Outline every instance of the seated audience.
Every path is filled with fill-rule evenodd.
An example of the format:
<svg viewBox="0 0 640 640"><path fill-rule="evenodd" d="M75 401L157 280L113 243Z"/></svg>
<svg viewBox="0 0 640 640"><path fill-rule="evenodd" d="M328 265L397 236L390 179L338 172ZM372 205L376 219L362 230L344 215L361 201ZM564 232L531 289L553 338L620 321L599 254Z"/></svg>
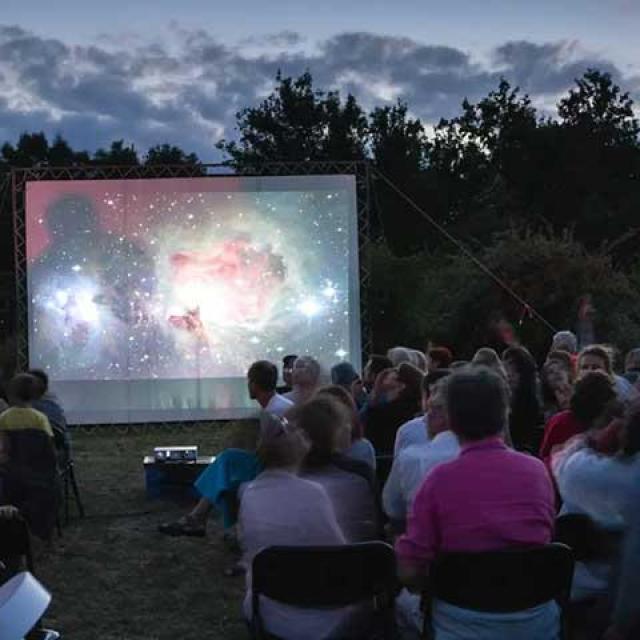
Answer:
<svg viewBox="0 0 640 640"><path fill-rule="evenodd" d="M23 373L15 376L9 384L8 394L11 406L0 415L0 435L5 462L1 473L0 482L4 500L19 509L34 534L45 540L50 540L54 528L59 499L57 462L54 445L53 432L46 416L30 406L35 394L36 380L32 375Z"/></svg>
<svg viewBox="0 0 640 640"><path fill-rule="evenodd" d="M598 527L606 531L619 532L626 527L630 511L639 508L634 502L640 482L640 404L636 402L629 407L623 420L615 422L606 429L598 432L587 432L577 436L561 450L552 455L551 465L558 489L563 501L562 513L579 513L588 515ZM605 561L577 565L572 588L572 598L578 600L606 596L610 588L611 568L610 563ZM611 447L605 440L611 440L611 434L606 431L615 431L615 446Z"/></svg>
<svg viewBox="0 0 640 640"><path fill-rule="evenodd" d="M636 385L640 379L640 348L635 348L628 352L625 361L625 372L624 377L631 385Z"/></svg>
<svg viewBox="0 0 640 640"><path fill-rule="evenodd" d="M298 428L304 431L311 445L301 470L302 477L317 483L323 487L331 500L338 521L348 543L375 539L379 536L380 530L379 509L376 502L375 484L373 473L368 465L346 457L340 451L351 431L351 420L348 410L335 399L325 396L315 398L304 404L297 407L286 417Z"/></svg>
<svg viewBox="0 0 640 640"><path fill-rule="evenodd" d="M575 435L582 433L595 426L599 418L601 418L609 405L616 399L616 394L610 377L601 371L595 370L584 375L577 381L570 402L570 408L557 414L551 418L545 426L543 439L540 449L540 457L547 463L554 448L563 444Z"/></svg>
<svg viewBox="0 0 640 640"><path fill-rule="evenodd" d="M304 431L290 428L273 419L265 430L258 452L264 470L243 490L239 514L239 537L243 553L243 562L246 566L246 594L244 602L244 611L248 622L252 617L252 585L251 564L256 554L263 548L278 545L340 545L346 543L330 500L321 485L296 476L297 472L308 446L303 437ZM261 617L267 632L283 639L324 639L345 637L345 626L349 626L357 612L353 607L334 610L298 608L261 597L260 604Z"/></svg>
<svg viewBox="0 0 640 640"><path fill-rule="evenodd" d="M240 449L230 448L222 452L200 475L196 481L195 486L201 498L190 512L174 522L161 524L158 528L161 533L174 536L205 536L207 520L214 505L222 511L224 528L229 529L235 525L237 514L237 493L240 485L255 478L261 469L259 460L253 452ZM276 393L277 367L268 361L257 361L250 366L247 375L249 395L260 405L264 416L273 415L280 416L293 407L293 403Z"/></svg>
<svg viewBox="0 0 640 640"><path fill-rule="evenodd" d="M330 372L331 384L340 386L346 389L350 393L354 382L359 379L359 376L352 364L347 362L340 362L332 367Z"/></svg>
<svg viewBox="0 0 640 640"><path fill-rule="evenodd" d="M418 369L424 373L427 373L428 363L427 358L423 352L419 350L413 349L411 351L412 358L412 362Z"/></svg>
<svg viewBox="0 0 640 640"><path fill-rule="evenodd" d="M568 330L565 330L555 333L552 339L552 343L550 348L550 352L560 350L569 353L573 358L577 354L578 348L578 343L576 335L572 332Z"/></svg>
<svg viewBox="0 0 640 640"><path fill-rule="evenodd" d="M280 417L293 407L293 402L276 392L277 378L278 374L276 366L270 362L264 360L253 363L249 369L247 375L249 396L259 404L262 410Z"/></svg>
<svg viewBox="0 0 640 640"><path fill-rule="evenodd" d="M574 378L574 365L569 353L562 351L552 351L548 355L542 369L542 386L543 408L545 423L555 414L568 409L573 390Z"/></svg>
<svg viewBox="0 0 640 640"><path fill-rule="evenodd" d="M295 405L300 404L310 399L321 384L322 368L318 361L310 356L301 356L296 359L293 365L292 374L292 390L283 396Z"/></svg>
<svg viewBox="0 0 640 640"><path fill-rule="evenodd" d="M411 349L406 347L398 346L392 348L387 351L387 356L391 362L393 367L398 367L400 364L405 363L413 364L411 354Z"/></svg>
<svg viewBox="0 0 640 640"><path fill-rule="evenodd" d="M379 374L393 367L391 360L384 355L371 354L363 370L362 380L353 380L351 391L353 396L359 409L363 407L366 403L369 395L375 386L375 382Z"/></svg>
<svg viewBox="0 0 640 640"><path fill-rule="evenodd" d="M477 350L471 362L472 366L479 366L486 367L492 370L506 381L507 379L507 373L505 368L497 353L493 348L487 347L483 347Z"/></svg>
<svg viewBox="0 0 640 640"><path fill-rule="evenodd" d="M428 404L429 398L434 388L438 381L450 374L450 370L435 370L424 376L421 387L422 387L421 407L423 414L405 423L397 430L394 447L394 457L397 457L400 452L411 445L418 444L426 444L429 440L428 415Z"/></svg>
<svg viewBox="0 0 640 640"><path fill-rule="evenodd" d="M22 373L15 376L10 382L8 391L10 407L0 414L0 431L11 431L32 429L42 431L53 438L54 434L48 419L43 413L33 408L32 404L35 397L38 384L33 375Z"/></svg>
<svg viewBox="0 0 640 640"><path fill-rule="evenodd" d="M417 415L420 411L421 405L421 389L423 374L414 366L405 362L396 369L388 370L379 375L374 388L365 406L361 411L361 418L363 422L366 437L371 441L378 455L392 454L394 447L396 433L400 426Z"/></svg>
<svg viewBox="0 0 640 640"><path fill-rule="evenodd" d="M347 456L365 463L375 471L376 465L375 451L372 444L362 435L362 429L356 405L354 400L350 393L343 387L336 385L330 385L319 389L315 397L329 396L333 398L342 404L347 410L351 418L351 428L350 432L344 434L345 440L340 446L340 450Z"/></svg>
<svg viewBox="0 0 640 640"><path fill-rule="evenodd" d="M429 440L403 448L394 461L382 495L384 511L393 521L403 522L405 519L416 492L431 469L442 462L455 458L459 452L459 444L456 435L450 431L446 411L445 393L443 388L446 384L446 378L434 384L427 403L427 410L422 428L429 431Z"/></svg>
<svg viewBox="0 0 640 640"><path fill-rule="evenodd" d="M601 371L611 378L615 386L616 393L621 400L625 400L629 398L633 389L632 385L625 379L613 372L613 364L611 350L603 345L592 345L582 350L578 356L577 371L578 378L591 371Z"/></svg>
<svg viewBox="0 0 640 640"><path fill-rule="evenodd" d="M504 351L503 360L506 371L511 394L509 421L509 432L515 449L537 452L542 438L543 416L540 401L536 362L526 348L518 346L513 346Z"/></svg>
<svg viewBox="0 0 640 640"><path fill-rule="evenodd" d="M427 369L429 372L442 369L448 369L453 361L452 352L446 347L436 347L429 349L427 357Z"/></svg>
<svg viewBox="0 0 640 640"><path fill-rule="evenodd" d="M552 537L555 513L553 488L545 467L538 459L508 449L501 437L508 424L509 393L505 381L486 368L453 373L446 383L446 407L451 429L459 437L461 452L457 459L441 463L428 474L417 493L407 521L407 533L398 539L396 546L401 579L409 585L417 584L427 573L430 562L441 552L482 552L549 543ZM504 614L488 614L463 609L435 600L432 617L436 640L455 638L459 640L495 640L518 638L555 639L559 634L559 618L556 603L550 602L526 611Z"/></svg>
<svg viewBox="0 0 640 640"><path fill-rule="evenodd" d="M372 354L364 368L363 373L363 378L362 382L366 393L370 393L373 389L378 375L384 371L393 368L393 364L387 356Z"/></svg>
<svg viewBox="0 0 640 640"><path fill-rule="evenodd" d="M36 383L35 390L35 397L32 403L33 408L44 414L47 418L53 430L56 446L60 449L69 451L71 442L67 426L66 416L58 398L49 388L49 379L47 374L41 369L31 369L28 373L34 377Z"/></svg>
<svg viewBox="0 0 640 640"><path fill-rule="evenodd" d="M619 566L617 584L613 597L613 612L611 616L611 624L603 636L603 640L635 640L640 637L640 600L637 595L640 591L640 511L636 508L631 511L623 542ZM640 504L640 487L636 486L635 504Z"/></svg>
<svg viewBox="0 0 640 640"><path fill-rule="evenodd" d="M284 384L277 388L277 393L284 394L292 390L292 373L293 365L298 356L293 354L282 357L282 378Z"/></svg>

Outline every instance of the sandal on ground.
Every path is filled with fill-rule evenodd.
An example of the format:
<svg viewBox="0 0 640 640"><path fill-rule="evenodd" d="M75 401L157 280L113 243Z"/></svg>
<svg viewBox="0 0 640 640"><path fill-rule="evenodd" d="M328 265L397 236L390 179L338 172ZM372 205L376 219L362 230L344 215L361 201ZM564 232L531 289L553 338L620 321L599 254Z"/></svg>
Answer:
<svg viewBox="0 0 640 640"><path fill-rule="evenodd" d="M158 531L166 535L175 537L180 536L205 537L206 533L206 527L202 524L195 521L187 516L185 516L174 522L160 524L158 527Z"/></svg>

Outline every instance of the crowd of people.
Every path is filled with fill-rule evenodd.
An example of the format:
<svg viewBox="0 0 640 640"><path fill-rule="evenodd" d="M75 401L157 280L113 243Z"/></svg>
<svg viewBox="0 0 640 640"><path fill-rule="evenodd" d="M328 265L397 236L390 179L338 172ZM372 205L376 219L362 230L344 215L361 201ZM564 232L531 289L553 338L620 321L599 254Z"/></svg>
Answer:
<svg viewBox="0 0 640 640"><path fill-rule="evenodd" d="M524 346L512 345L500 354L488 347L480 348L469 361L457 360L449 349L437 346L426 353L400 346L369 357L361 373L346 361L327 371L311 355L285 357L280 387L278 366L265 360L253 363L247 373L248 392L260 409L259 436L256 449L225 449L195 482L201 499L184 517L158 527L165 535L205 536L211 511L221 512L226 538L236 541L241 553L225 573L246 575L245 617L252 620L252 560L261 549L276 545L342 545L382 539L395 545L398 586L395 610L400 638L419 638L425 618L420 598L435 559L449 552L486 552L543 546L558 538L558 520L565 516L583 517L606 544L607 552L579 558L574 570L570 607L573 639L640 639L640 607L636 590L640 575L640 348L626 356L624 371L616 373L610 347L590 344L579 351L576 337L567 330L556 334L541 367ZM57 463L70 446L64 413L41 370L15 375L0 414L0 488L1 518L20 512L36 535L49 539L55 522ZM498 613L466 609L435 600L430 621L436 640L559 639L561 611L554 600L520 612ZM370 603L336 609L301 608L261 598L261 617L268 632L279 638L304 639L369 637Z"/></svg>
<svg viewBox="0 0 640 640"><path fill-rule="evenodd" d="M543 546L556 539L558 518L573 514L583 517L606 539L616 541L608 554L576 562L571 597L573 638L639 638L640 606L630 594L640 575L638 516L640 501L640 349L628 353L623 374L615 373L611 348L592 344L579 351L575 335L565 330L556 335L541 368L525 347L512 345L501 354L484 346L468 361L455 360L450 350L441 346L425 353L399 346L368 358L361 375L346 361L336 365L324 379L321 365L311 356L288 356L283 363L283 386L279 387L277 365L266 361L255 362L248 371L249 392L262 408L258 450L225 450L195 483L203 497L193 510L178 521L160 525L160 531L172 535L205 535L207 516L215 505L222 511L227 535L236 535L242 555L232 574L246 572L245 616L251 620L251 565L259 550L274 545L339 545L375 540L394 542L401 589L396 600L396 617L401 638L419 638L424 621L420 595L429 574L429 565L446 552L480 552ZM536 638L548 640L560 637L560 611L555 601L514 613L483 613L435 601L431 621L436 640ZM298 608L265 599L261 614L268 631L280 638L332 638L367 637L366 605L335 610Z"/></svg>

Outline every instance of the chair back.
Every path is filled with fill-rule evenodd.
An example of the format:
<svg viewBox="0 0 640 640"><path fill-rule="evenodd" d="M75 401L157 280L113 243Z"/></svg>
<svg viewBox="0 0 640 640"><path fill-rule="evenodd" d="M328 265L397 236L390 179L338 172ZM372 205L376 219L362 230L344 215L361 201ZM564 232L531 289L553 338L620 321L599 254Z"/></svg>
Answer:
<svg viewBox="0 0 640 640"><path fill-rule="evenodd" d="M29 572L34 574L34 567L29 530L28 526L23 518L19 516L8 518L0 518L0 562L2 562L10 573L18 565L23 558Z"/></svg>
<svg viewBox="0 0 640 640"><path fill-rule="evenodd" d="M38 429L23 429L21 430L10 430L5 432L9 447L9 460L7 467L9 473L16 475L31 485L45 487L51 485L57 474L57 459L54 444L51 437L43 431Z"/></svg>
<svg viewBox="0 0 640 640"><path fill-rule="evenodd" d="M9 445L9 460L3 472L3 483L6 501L18 507L33 533L41 538L48 539L54 528L59 498L59 480L57 470L57 460L52 438L43 431L35 429L5 431Z"/></svg>
<svg viewBox="0 0 640 640"><path fill-rule="evenodd" d="M576 561L609 561L613 559L619 550L622 538L622 532L605 530L598 526L587 514L565 514L556 519L555 540L566 545L571 548Z"/></svg>
<svg viewBox="0 0 640 640"><path fill-rule="evenodd" d="M564 544L552 543L547 545L482 553L450 553L439 556L433 563L430 574L431 596L461 608L485 612L502 613L521 611L555 600L562 606L568 601L573 574L574 561L571 550Z"/></svg>
<svg viewBox="0 0 640 640"><path fill-rule="evenodd" d="M255 556L252 566L252 593L254 632L261 638L262 627L259 596L264 596L282 603L303 608L340 608L354 604L368 602L373 603L375 612L389 612L392 620L394 600L397 589L395 557L393 550L388 544L381 542L365 542L350 545L328 546L275 546L264 549Z"/></svg>

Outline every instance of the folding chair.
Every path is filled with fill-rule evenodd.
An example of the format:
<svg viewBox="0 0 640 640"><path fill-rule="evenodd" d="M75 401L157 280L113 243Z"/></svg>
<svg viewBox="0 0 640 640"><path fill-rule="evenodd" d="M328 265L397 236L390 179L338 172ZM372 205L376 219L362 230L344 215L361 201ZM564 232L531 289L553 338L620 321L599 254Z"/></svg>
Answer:
<svg viewBox="0 0 640 640"><path fill-rule="evenodd" d="M566 514L556 518L555 541L568 545L572 550L576 562L586 563L585 568L591 563L602 566L611 565L611 585L616 583L615 575L620 566L620 555L623 539L623 532L606 530L599 526L587 514ZM609 624L613 607L613 590L609 589L608 593L594 593L589 596L582 594L580 599L569 602L565 617L572 637L581 638L590 638L601 637Z"/></svg>
<svg viewBox="0 0 640 640"><path fill-rule="evenodd" d="M50 437L43 430L33 429L6 431L9 448L9 460L3 471L4 492L7 502L19 508L22 515L29 525L30 532L45 540L50 538L55 526L59 502L59 486L56 453Z"/></svg>
<svg viewBox="0 0 640 640"><path fill-rule="evenodd" d="M332 546L275 546L264 549L255 556L252 566L252 616L251 625L252 637L256 640L277 640L276 636L269 634L265 629L260 610L260 596L265 596L280 603L305 608L319 608L334 609L367 602L371 604L373 610L370 628L356 636L345 636L344 640L355 638L392 638L394 634L394 601L397 590L394 550L384 542L368 542L350 545Z"/></svg>
<svg viewBox="0 0 640 640"><path fill-rule="evenodd" d="M622 531L609 531L599 527L587 514L566 514L556 518L555 541L562 543L571 548L576 561L613 561L617 554L623 537Z"/></svg>
<svg viewBox="0 0 640 640"><path fill-rule="evenodd" d="M431 600L436 599L464 609L489 613L507 613L527 610L551 601L556 601L564 613L569 598L574 564L572 553L568 546L558 543L552 543L547 545L482 553L463 552L442 554L435 559L430 568L427 588L423 595L424 617L423 637L429 639L433 637L431 625Z"/></svg>
<svg viewBox="0 0 640 640"><path fill-rule="evenodd" d="M70 511L69 507L70 497L70 489L72 489L79 517L83 519L85 512L75 475L74 461L68 443L65 443L64 448L58 448L58 455L59 477L62 485L64 516L65 524L68 524L70 519ZM60 526L58 521L58 531L60 534Z"/></svg>
<svg viewBox="0 0 640 640"><path fill-rule="evenodd" d="M20 566L21 562L24 562L27 569L31 574L35 574L29 529L27 524L22 516L18 515L10 518L0 518L0 562L3 566L0 570L0 575L7 579L17 572ZM5 580L0 579L0 584Z"/></svg>

